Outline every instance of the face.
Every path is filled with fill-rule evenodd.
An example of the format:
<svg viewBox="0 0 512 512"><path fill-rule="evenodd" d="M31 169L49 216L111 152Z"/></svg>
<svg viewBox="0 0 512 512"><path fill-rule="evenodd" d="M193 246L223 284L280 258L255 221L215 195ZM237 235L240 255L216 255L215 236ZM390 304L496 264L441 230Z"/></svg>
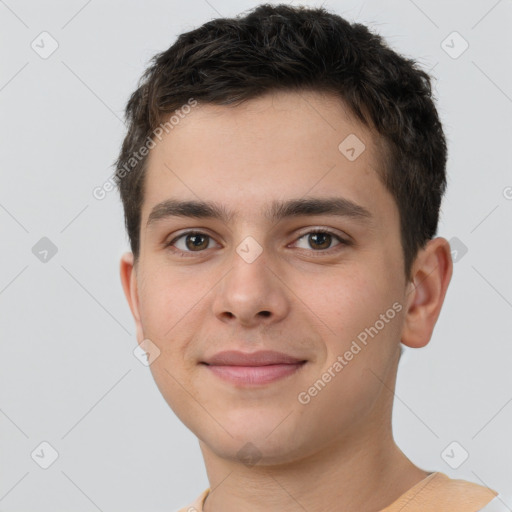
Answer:
<svg viewBox="0 0 512 512"><path fill-rule="evenodd" d="M140 255L134 272L125 272L127 293L138 328L138 342L147 339L161 352L149 367L163 396L178 417L215 454L226 459L238 459L249 449L262 465L293 460L332 447L337 441L375 431L392 408L383 387L391 384L395 375L407 298L397 204L376 175L381 161L373 135L349 115L343 105L334 97L311 93L273 93L236 107L199 104L150 151L142 211ZM249 353L265 350L278 351L305 363L253 369L203 364L225 349ZM194 212L170 202L205 202L216 205L218 212L196 207Z"/></svg>

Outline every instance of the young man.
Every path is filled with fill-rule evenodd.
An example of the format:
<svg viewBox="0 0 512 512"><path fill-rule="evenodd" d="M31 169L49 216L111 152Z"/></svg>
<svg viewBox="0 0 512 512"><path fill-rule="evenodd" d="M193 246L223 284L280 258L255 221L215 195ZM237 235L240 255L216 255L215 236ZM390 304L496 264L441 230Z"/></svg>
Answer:
<svg viewBox="0 0 512 512"><path fill-rule="evenodd" d="M415 466L394 443L391 426L392 404L401 344L416 348L429 343L453 271L449 243L436 235L440 204L445 188L446 141L431 95L429 75L387 47L380 37L323 9L261 5L244 17L215 20L181 36L168 50L156 56L127 105L128 131L116 167L131 249L121 260L121 279L137 328L137 341L148 356L154 380L173 411L198 438L211 485L185 511L223 512L352 511L363 512L390 511L474 512L495 503L496 491Z"/></svg>

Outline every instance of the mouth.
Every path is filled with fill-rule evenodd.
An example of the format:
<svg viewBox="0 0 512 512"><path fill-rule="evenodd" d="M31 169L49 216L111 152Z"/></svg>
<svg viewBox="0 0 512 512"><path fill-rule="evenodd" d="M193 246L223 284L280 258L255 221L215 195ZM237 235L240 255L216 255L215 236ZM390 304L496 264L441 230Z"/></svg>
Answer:
<svg viewBox="0 0 512 512"><path fill-rule="evenodd" d="M241 365L224 365L201 363L214 375L225 381L235 384L245 386L256 386L268 384L283 379L292 375L299 371L308 361L300 361L295 363L282 363L263 365L239 366Z"/></svg>
<svg viewBox="0 0 512 512"><path fill-rule="evenodd" d="M206 360L201 362L211 373L225 381L244 386L255 386L267 384L293 375L307 363L306 359L279 352L267 350L250 353L232 350L219 352Z"/></svg>

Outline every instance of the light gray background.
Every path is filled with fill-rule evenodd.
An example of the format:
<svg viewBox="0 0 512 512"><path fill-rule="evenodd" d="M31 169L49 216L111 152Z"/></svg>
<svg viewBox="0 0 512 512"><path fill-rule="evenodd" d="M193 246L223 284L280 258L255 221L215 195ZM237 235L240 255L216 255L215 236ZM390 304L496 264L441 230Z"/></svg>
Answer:
<svg viewBox="0 0 512 512"><path fill-rule="evenodd" d="M160 395L148 369L134 357L135 329L119 280L119 257L127 248L120 203L116 190L100 201L91 192L109 177L124 133L123 106L152 55L167 48L179 34L218 16L232 16L258 3L218 0L164 1L0 1L0 131L0 232L2 245L0 279L1 344L0 349L0 511L171 511L192 501L208 484L196 437L182 425ZM466 245L468 251L455 263L453 279L431 343L425 349L407 350L400 365L393 421L397 443L418 466L489 486L503 492L512 511L512 330L511 221L512 214L511 131L512 98L511 47L512 1L461 1L394 0L386 1L324 1L324 6L350 19L370 25L398 51L416 59L435 76L438 106L449 143L448 184L438 234ZM45 440L60 454L48 469L42 469L30 455ZM455 440L470 456L458 469L452 469L440 454ZM449 56L440 44L455 30L470 44L459 58ZM59 48L45 60L31 48L40 35L45 30L58 42ZM44 264L31 251L43 236L54 242L59 252ZM461 40L446 43L460 50Z"/></svg>

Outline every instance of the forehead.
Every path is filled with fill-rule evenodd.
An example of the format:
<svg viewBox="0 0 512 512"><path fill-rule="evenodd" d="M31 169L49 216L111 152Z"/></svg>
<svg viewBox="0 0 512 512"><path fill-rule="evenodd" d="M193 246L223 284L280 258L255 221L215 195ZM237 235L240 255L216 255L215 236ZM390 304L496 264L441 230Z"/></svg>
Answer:
<svg viewBox="0 0 512 512"><path fill-rule="evenodd" d="M340 196L365 207L378 217L379 210L393 209L394 202L381 183L377 173L382 160L379 141L374 134L351 115L345 105L336 97L315 92L275 92L243 103L237 106L225 106L199 103L156 143L148 157L141 225L144 226L153 208L166 199L211 201L229 207L235 218L247 221L255 216L264 216L271 204L290 198Z"/></svg>

